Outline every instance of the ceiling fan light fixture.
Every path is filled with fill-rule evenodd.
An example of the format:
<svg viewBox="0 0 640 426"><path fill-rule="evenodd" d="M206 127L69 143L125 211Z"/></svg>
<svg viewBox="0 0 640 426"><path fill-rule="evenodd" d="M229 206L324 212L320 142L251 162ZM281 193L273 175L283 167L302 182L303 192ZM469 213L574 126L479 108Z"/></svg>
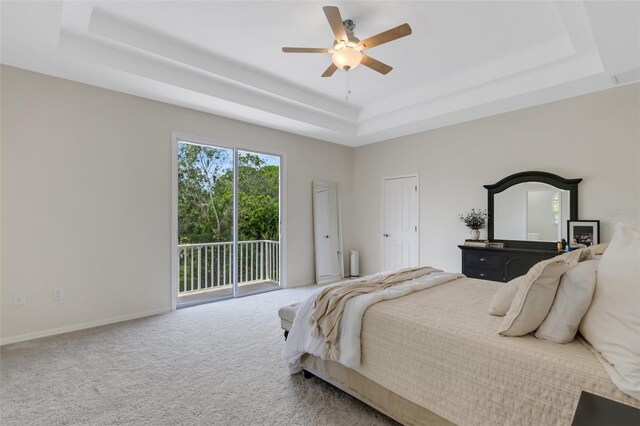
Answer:
<svg viewBox="0 0 640 426"><path fill-rule="evenodd" d="M358 66L362 59L362 53L358 50L350 46L345 46L338 49L333 53L332 58L334 65L340 69L350 70Z"/></svg>
<svg viewBox="0 0 640 426"><path fill-rule="evenodd" d="M406 23L362 40L354 36L355 23L351 19L343 20L337 6L324 6L323 10L335 38L333 48L313 48L283 47L282 51L286 53L332 53L332 63L320 77L331 77L339 68L348 71L356 67L361 63L365 66L381 74L386 75L394 68L362 53L364 51L409 35L412 33L411 27Z"/></svg>

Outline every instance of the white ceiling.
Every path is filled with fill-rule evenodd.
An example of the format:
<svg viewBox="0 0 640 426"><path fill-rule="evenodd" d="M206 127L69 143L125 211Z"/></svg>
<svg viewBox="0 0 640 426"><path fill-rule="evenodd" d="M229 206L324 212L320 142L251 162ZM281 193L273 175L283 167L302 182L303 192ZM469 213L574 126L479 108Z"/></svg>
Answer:
<svg viewBox="0 0 640 426"><path fill-rule="evenodd" d="M613 87L615 75L620 85L640 79L640 2L455 1L429 2L334 2L344 17L356 21L355 35L362 39L406 22L410 24L414 34L367 51L369 55L395 68L386 77L362 66L350 71L352 95L345 101L346 74L338 70L331 79L319 77L331 61L328 54L283 54L280 47L331 47L332 33L321 8L330 3L311 1L211 1L207 2L167 1L68 1L22 2L2 1L1 59L2 63L351 146L357 146Z"/></svg>

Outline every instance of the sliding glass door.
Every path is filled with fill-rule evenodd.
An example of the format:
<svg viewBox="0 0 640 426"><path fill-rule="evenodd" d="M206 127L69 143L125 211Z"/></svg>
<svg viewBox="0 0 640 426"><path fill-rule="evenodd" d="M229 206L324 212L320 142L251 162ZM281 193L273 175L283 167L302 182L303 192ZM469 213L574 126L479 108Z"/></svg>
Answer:
<svg viewBox="0 0 640 426"><path fill-rule="evenodd" d="M238 165L237 169L238 181L237 190L238 200L238 295L249 294L280 287L280 240L280 157L246 151L238 151Z"/></svg>
<svg viewBox="0 0 640 426"><path fill-rule="evenodd" d="M181 307L215 300L252 294L280 288L280 208L281 160L279 156L177 140L178 214L178 287L177 305Z"/></svg>

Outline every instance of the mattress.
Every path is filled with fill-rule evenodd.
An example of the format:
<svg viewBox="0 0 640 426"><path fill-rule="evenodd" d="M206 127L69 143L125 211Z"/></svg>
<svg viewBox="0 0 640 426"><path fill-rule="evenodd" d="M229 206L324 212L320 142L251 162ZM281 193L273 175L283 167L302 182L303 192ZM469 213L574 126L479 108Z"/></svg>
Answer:
<svg viewBox="0 0 640 426"><path fill-rule="evenodd" d="M392 392L458 425L570 425L582 390L639 408L640 402L619 391L591 351L577 340L563 345L539 340L532 336L516 337L501 337L496 331L503 318L487 315L490 299L502 283L464 278L446 284L373 305L365 312L361 334L362 362L357 372Z"/></svg>

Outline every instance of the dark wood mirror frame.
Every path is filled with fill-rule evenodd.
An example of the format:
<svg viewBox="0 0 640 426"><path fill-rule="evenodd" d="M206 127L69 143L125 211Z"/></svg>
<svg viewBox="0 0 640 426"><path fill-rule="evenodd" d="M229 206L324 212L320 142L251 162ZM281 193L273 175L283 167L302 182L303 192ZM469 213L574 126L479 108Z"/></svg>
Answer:
<svg viewBox="0 0 640 426"><path fill-rule="evenodd" d="M552 242L513 240L494 240L494 195L499 193L514 185L527 182L536 182L545 183L564 190L568 190L570 194L569 199L569 220L578 220L578 185L582 180L581 178L573 179L566 179L551 173L540 171L525 171L508 176L494 184L488 185L484 185L488 192L488 240L492 241L504 243L505 247L547 250L556 250L556 243Z"/></svg>

